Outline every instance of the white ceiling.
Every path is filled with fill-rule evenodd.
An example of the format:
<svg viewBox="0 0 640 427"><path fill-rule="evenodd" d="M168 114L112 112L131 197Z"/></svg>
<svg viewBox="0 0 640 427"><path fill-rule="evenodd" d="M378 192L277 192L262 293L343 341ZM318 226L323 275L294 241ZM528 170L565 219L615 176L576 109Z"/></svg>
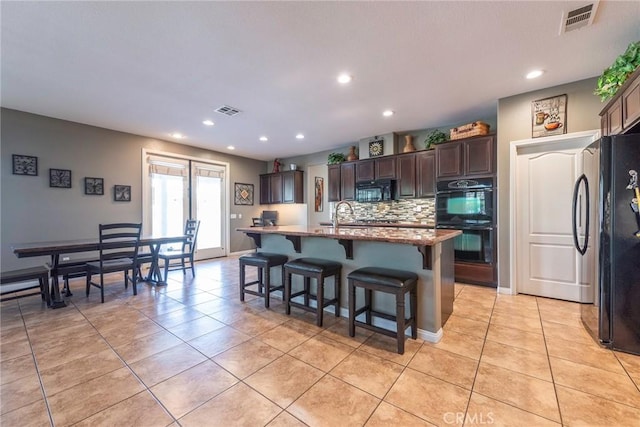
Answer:
<svg viewBox="0 0 640 427"><path fill-rule="evenodd" d="M187 135L183 143L223 152L232 144L237 155L266 160L334 149L366 137L397 131L423 129L496 116L497 99L599 75L632 41L640 40L640 2L600 1L593 26L559 36L562 12L584 6L587 2L234 2L5 2L1 3L1 105L5 107L166 140L173 131ZM243 111L231 118L212 111L225 103ZM349 87L337 84L336 75L345 70L355 77ZM522 77L534 67L547 70L541 78L530 81ZM381 112L388 107L397 113L388 119ZM215 120L213 128L202 125L203 119ZM294 139L298 131L307 135L303 142ZM268 135L269 142L257 141L260 135Z"/></svg>

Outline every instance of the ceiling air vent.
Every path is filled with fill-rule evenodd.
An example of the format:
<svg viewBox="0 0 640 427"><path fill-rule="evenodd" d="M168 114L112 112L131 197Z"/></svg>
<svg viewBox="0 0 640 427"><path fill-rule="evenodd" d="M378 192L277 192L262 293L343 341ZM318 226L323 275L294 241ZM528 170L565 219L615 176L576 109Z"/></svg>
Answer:
<svg viewBox="0 0 640 427"><path fill-rule="evenodd" d="M575 30L592 25L598 5L598 1L592 3L571 11L563 13L561 24L560 34L566 33Z"/></svg>
<svg viewBox="0 0 640 427"><path fill-rule="evenodd" d="M214 110L215 112L229 116L233 116L238 114L242 111L233 107L226 105L224 105Z"/></svg>

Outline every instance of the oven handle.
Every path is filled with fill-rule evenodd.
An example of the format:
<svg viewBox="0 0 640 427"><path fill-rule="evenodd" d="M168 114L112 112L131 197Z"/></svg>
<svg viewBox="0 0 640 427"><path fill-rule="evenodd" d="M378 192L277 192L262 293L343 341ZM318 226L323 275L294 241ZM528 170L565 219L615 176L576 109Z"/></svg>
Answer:
<svg viewBox="0 0 640 427"><path fill-rule="evenodd" d="M479 231L486 230L491 231L495 228L491 226L468 226L446 225L436 225L437 230L438 229L446 229L467 230L481 230Z"/></svg>
<svg viewBox="0 0 640 427"><path fill-rule="evenodd" d="M459 193L471 190L476 192L478 191L489 192L493 192L493 188L487 187L464 187L466 188L461 188L454 190L442 190L436 191L436 195L441 194L446 194Z"/></svg>

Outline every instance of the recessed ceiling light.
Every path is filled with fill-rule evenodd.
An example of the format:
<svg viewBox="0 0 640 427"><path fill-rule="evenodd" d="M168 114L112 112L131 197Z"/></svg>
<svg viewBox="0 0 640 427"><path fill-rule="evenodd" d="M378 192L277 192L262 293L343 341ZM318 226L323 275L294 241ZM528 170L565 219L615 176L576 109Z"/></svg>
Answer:
<svg viewBox="0 0 640 427"><path fill-rule="evenodd" d="M296 139L304 139L304 135L302 133L298 133L296 136Z"/></svg>
<svg viewBox="0 0 640 427"><path fill-rule="evenodd" d="M393 115L394 113L394 111L390 110L386 110L382 112L383 116L388 117Z"/></svg>
<svg viewBox="0 0 640 427"><path fill-rule="evenodd" d="M176 132L174 133L172 133L171 136L176 139L182 139L186 138L183 134Z"/></svg>
<svg viewBox="0 0 640 427"><path fill-rule="evenodd" d="M202 123L207 126L213 126L214 124L214 122L210 120L204 120Z"/></svg>
<svg viewBox="0 0 640 427"><path fill-rule="evenodd" d="M346 73L342 73L337 77L337 81L341 84L347 84L352 81L352 76Z"/></svg>
<svg viewBox="0 0 640 427"><path fill-rule="evenodd" d="M534 70L530 72L526 75L527 80L528 79L533 79L541 76L544 72L543 70Z"/></svg>
<svg viewBox="0 0 640 427"><path fill-rule="evenodd" d="M264 142L268 141L268 138L265 136L261 136L259 139L259 140Z"/></svg>
<svg viewBox="0 0 640 427"><path fill-rule="evenodd" d="M235 148L234 146L230 145L226 147L228 148L226 149L230 150L234 150Z"/></svg>

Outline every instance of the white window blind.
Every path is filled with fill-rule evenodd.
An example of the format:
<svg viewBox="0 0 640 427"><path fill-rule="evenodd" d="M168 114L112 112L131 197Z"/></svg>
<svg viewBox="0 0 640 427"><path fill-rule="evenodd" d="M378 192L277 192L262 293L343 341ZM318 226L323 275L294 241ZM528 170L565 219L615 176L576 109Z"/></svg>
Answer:
<svg viewBox="0 0 640 427"><path fill-rule="evenodd" d="M188 163L180 160L167 157L148 156L149 174L158 174L176 176L188 176Z"/></svg>

